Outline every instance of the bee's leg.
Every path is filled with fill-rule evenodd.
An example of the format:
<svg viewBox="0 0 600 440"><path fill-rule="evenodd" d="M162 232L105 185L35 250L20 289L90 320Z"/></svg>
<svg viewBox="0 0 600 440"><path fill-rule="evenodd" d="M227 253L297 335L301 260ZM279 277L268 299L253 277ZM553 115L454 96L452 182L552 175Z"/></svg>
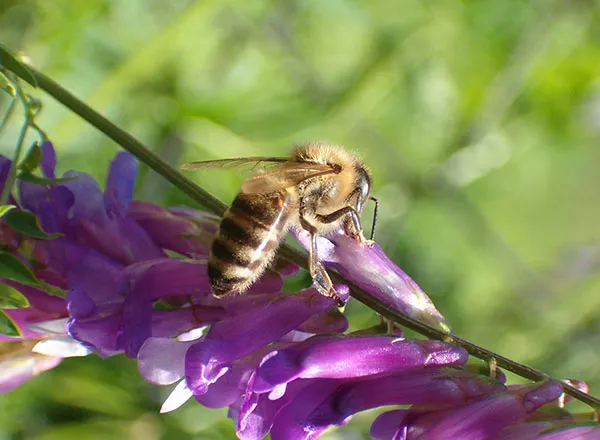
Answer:
<svg viewBox="0 0 600 440"><path fill-rule="evenodd" d="M316 228L307 221L306 221L301 212L300 219L300 223L302 227L310 233L311 241L309 251L309 264L310 274L317 290L322 295L336 299L340 307L344 305L344 301L339 297L327 272L326 269L318 257L317 240L318 235Z"/></svg>
<svg viewBox="0 0 600 440"><path fill-rule="evenodd" d="M339 303L343 304L343 302L336 292L332 282L323 264L318 258L317 243L317 239L318 235L315 233L311 233L311 244L309 254L309 266L311 275L315 283L315 286L321 294L336 299Z"/></svg>
<svg viewBox="0 0 600 440"><path fill-rule="evenodd" d="M360 219L357 210L351 206L346 206L332 213L325 215L316 214L316 218L323 223L332 223L345 216L349 217L350 221L344 224L347 234L358 239L362 243L368 243L364 236ZM351 225L351 227L347 226Z"/></svg>
<svg viewBox="0 0 600 440"><path fill-rule="evenodd" d="M368 240L372 241L374 240L376 224L377 223L378 215L379 202L377 198L371 196L370 198L369 196L369 200L373 201L375 205L373 213L373 220L371 230L370 239Z"/></svg>

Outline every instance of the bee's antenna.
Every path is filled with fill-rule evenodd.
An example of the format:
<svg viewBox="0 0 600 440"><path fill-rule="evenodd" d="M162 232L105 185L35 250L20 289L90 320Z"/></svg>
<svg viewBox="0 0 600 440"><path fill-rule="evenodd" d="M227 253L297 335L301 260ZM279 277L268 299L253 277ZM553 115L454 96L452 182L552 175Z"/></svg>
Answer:
<svg viewBox="0 0 600 440"><path fill-rule="evenodd" d="M371 242L374 238L378 212L378 204L379 202L377 198L371 196L371 197L368 198L375 203L375 206L373 214L373 219L371 232L370 237Z"/></svg>

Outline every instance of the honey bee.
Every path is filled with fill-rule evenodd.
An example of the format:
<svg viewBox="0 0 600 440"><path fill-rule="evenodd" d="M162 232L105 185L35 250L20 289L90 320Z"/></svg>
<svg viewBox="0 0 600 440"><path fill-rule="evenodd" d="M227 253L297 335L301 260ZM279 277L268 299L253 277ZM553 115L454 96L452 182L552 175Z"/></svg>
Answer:
<svg viewBox="0 0 600 440"><path fill-rule="evenodd" d="M375 201L377 209L377 199L370 197L372 181L371 172L356 155L346 150L342 146L319 143L310 143L293 149L289 158L263 157L238 158L189 163L182 165L182 169L234 168L246 164L253 164L263 169L246 179L230 207L224 215L212 244L208 262L208 272L212 293L217 297L228 294L240 294L246 291L265 271L273 259L279 245L290 228L305 230L310 234L309 263L310 272L316 289L324 295L341 301L325 268L317 255L317 237L328 233L342 226L345 233L366 244L359 216L367 199Z"/></svg>

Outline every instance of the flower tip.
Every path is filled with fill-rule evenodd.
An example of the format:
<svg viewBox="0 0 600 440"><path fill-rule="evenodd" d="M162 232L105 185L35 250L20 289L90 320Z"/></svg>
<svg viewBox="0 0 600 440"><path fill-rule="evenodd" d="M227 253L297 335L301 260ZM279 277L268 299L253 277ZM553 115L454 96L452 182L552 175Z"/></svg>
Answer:
<svg viewBox="0 0 600 440"><path fill-rule="evenodd" d="M527 412L531 412L545 404L559 399L563 391L562 385L558 382L552 381L549 381L531 385L532 390L526 393L523 397L523 405ZM528 388L524 388L524 390Z"/></svg>
<svg viewBox="0 0 600 440"><path fill-rule="evenodd" d="M350 298L350 290L348 285L344 284L338 284L334 286L334 287L337 294L340 299L344 304L345 305L348 301Z"/></svg>
<svg viewBox="0 0 600 440"><path fill-rule="evenodd" d="M415 314L414 318L430 326L438 329L450 335L453 332L450 326L443 315L442 315L434 309L423 309L419 311L419 313Z"/></svg>

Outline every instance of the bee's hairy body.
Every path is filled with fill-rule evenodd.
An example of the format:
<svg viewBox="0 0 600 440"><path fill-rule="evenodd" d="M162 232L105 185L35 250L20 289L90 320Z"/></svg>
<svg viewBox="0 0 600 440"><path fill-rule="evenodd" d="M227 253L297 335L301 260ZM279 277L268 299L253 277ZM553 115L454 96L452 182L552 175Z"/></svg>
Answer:
<svg viewBox="0 0 600 440"><path fill-rule="evenodd" d="M247 193L240 191L225 214L213 242L208 263L208 272L213 294L217 296L243 293L263 274L273 259L277 249L287 231L291 228L307 230L311 235L312 242L310 260L311 274L319 291L325 295L337 297L330 280L316 253L316 238L342 226L346 233L364 242L358 214L370 192L371 176L367 168L355 155L336 145L312 143L293 149L289 162L319 164L329 170L301 180L296 184L267 193Z"/></svg>
<svg viewBox="0 0 600 440"><path fill-rule="evenodd" d="M258 279L272 260L280 242L287 231L291 211L289 194L283 191L273 194L250 194L238 193L231 206L225 214L212 244L208 265L208 272L213 294L219 296L229 293L240 293L244 291Z"/></svg>

